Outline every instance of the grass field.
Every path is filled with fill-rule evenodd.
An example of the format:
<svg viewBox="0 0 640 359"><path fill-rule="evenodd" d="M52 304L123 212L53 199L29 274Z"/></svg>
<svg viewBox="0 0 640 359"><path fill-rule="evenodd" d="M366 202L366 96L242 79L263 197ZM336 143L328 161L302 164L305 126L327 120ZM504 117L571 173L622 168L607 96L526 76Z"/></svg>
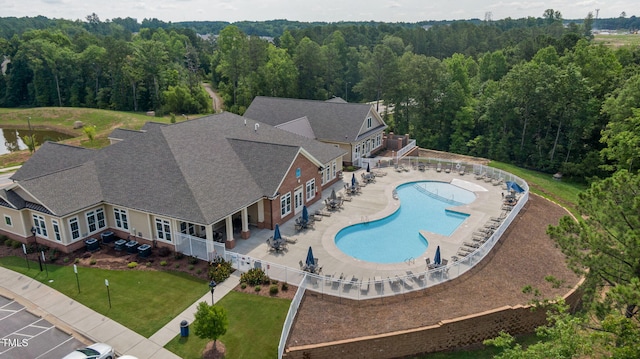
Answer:
<svg viewBox="0 0 640 359"><path fill-rule="evenodd" d="M226 334L220 338L226 348L226 358L230 359L241 358L276 358L278 345L283 324L285 320L291 301L285 299L269 298L256 295L241 293L232 291L215 304L223 307L226 311L230 323ZM208 341L191 335L185 338L178 336L164 347L185 359L197 359L202 358L202 353Z"/></svg>
<svg viewBox="0 0 640 359"><path fill-rule="evenodd" d="M105 270L96 268L78 267L78 281L72 266L62 266L47 264L48 276L37 269L37 262L30 265L31 269L27 269L25 259L17 257L1 257L0 265L33 278L98 312L148 338L198 299L209 291L207 282L182 273L172 272L130 270L126 271ZM109 291L111 299L111 308L110 308L104 279L109 279ZM78 282L81 286L78 294Z"/></svg>
<svg viewBox="0 0 640 359"><path fill-rule="evenodd" d="M600 43L615 48L625 46L640 46L640 34L596 34L593 39L594 43Z"/></svg>

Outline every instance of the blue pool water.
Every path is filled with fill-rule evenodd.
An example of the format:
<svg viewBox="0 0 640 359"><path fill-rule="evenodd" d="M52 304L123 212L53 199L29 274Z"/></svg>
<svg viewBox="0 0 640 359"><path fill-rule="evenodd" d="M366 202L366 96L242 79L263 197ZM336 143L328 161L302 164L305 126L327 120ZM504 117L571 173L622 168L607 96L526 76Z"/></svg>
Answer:
<svg viewBox="0 0 640 359"><path fill-rule="evenodd" d="M335 242L338 248L348 255L360 260L378 263L399 263L411 258L417 258L422 255L428 246L427 240L420 235L419 231L424 230L446 236L451 235L456 229L469 215L446 210L446 208L473 202L476 197L474 193L448 183L431 181L423 181L403 184L396 189L400 205L399 209L391 215L379 220L353 225L343 229L335 236Z"/></svg>

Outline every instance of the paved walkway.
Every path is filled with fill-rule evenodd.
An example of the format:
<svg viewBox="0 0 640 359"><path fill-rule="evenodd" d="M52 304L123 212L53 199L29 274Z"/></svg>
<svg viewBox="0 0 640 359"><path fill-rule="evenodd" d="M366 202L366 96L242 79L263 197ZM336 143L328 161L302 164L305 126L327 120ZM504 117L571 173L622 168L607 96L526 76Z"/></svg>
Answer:
<svg viewBox="0 0 640 359"><path fill-rule="evenodd" d="M118 355L129 354L139 358L170 359L180 359L178 356L163 348L167 343L180 333L180 321L185 320L192 323L198 302L202 301L211 302L211 293L205 295L149 338L147 338L96 312L55 290L31 278L0 266L0 295L11 298L23 305L31 312L47 319L57 327L72 334L87 345L93 342L103 342L113 346ZM218 301L239 283L239 272L234 272L231 277L216 287L213 298Z"/></svg>

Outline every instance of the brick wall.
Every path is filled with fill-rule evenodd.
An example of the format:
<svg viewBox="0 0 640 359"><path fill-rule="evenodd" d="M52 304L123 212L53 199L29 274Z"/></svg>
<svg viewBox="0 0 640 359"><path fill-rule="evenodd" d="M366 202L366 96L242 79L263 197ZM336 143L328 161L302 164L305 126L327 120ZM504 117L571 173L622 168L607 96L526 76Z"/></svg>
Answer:
<svg viewBox="0 0 640 359"><path fill-rule="evenodd" d="M396 358L436 352L464 347L480 343L485 340L496 337L502 330L514 335L534 332L535 328L546 324L546 310L532 310L530 305L520 305L516 306L507 306L467 316L442 321L436 325L378 335L318 344L286 348L284 356L288 359L316 359L359 358L377 359ZM563 297L567 303L574 309L579 304L582 293L579 289L582 281Z"/></svg>

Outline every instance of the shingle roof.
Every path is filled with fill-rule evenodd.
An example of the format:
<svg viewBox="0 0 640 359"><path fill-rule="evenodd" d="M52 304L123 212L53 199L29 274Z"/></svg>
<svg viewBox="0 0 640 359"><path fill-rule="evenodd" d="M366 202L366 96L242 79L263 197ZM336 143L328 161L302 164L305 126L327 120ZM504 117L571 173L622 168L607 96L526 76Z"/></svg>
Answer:
<svg viewBox="0 0 640 359"><path fill-rule="evenodd" d="M318 140L323 141L348 142L356 142L360 130L372 107L371 105L365 104L349 103L337 101L322 101L266 97L258 96L251 103L244 116L273 126L277 126L306 116Z"/></svg>
<svg viewBox="0 0 640 359"><path fill-rule="evenodd" d="M111 204L201 224L210 224L266 196L273 196L295 157L300 153L311 153L311 159L323 164L338 158L346 152L342 149L260 123L229 113L222 113L172 125L148 124L140 131L133 133L118 131L110 136L122 140L102 149L88 152L79 151L74 147L56 144L41 148L13 177L22 179L18 184L41 201L46 208L60 217L104 201ZM66 158L67 152L76 157L74 161L57 159ZM46 159L53 161L56 165L46 164Z"/></svg>

